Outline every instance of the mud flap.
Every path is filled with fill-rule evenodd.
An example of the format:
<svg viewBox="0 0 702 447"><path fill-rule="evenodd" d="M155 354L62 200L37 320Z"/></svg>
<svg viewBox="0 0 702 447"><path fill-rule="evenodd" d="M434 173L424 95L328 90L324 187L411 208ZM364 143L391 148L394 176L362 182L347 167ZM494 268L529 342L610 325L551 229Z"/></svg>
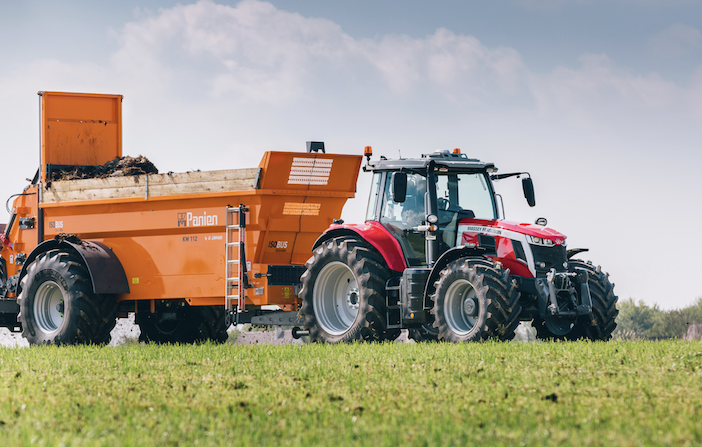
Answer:
<svg viewBox="0 0 702 447"><path fill-rule="evenodd" d="M59 236L53 239L42 242L31 252L22 268L20 278L25 276L27 268L38 255L47 251L59 248L74 252L82 258L90 275L93 291L97 294L125 294L130 292L126 275L120 261L110 248L99 242L89 241L83 241L74 236Z"/></svg>

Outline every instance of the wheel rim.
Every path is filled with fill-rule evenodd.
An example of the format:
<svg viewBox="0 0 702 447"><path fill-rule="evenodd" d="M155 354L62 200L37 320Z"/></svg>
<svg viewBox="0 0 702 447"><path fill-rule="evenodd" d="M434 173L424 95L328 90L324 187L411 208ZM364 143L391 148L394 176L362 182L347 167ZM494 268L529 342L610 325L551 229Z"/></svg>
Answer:
<svg viewBox="0 0 702 447"><path fill-rule="evenodd" d="M40 286L35 296L33 309L37 326L41 331L49 334L57 331L61 325L64 319L64 290L60 285L53 281L47 281Z"/></svg>
<svg viewBox="0 0 702 447"><path fill-rule="evenodd" d="M324 265L314 284L313 297L313 304L315 315L320 326L324 331L332 335L341 335L348 331L357 317L360 304L360 297L358 283L351 269L344 263L337 261Z"/></svg>
<svg viewBox="0 0 702 447"><path fill-rule="evenodd" d="M480 310L476 291L470 282L466 280L459 279L453 282L448 289L445 296L445 317L447 325L456 335L463 336L467 335L475 326L477 322Z"/></svg>

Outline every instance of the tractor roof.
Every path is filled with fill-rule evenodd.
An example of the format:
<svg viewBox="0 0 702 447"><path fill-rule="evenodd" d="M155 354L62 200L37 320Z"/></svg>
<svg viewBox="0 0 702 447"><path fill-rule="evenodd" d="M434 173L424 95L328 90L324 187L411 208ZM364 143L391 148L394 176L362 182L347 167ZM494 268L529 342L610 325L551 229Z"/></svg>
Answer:
<svg viewBox="0 0 702 447"><path fill-rule="evenodd" d="M494 163L486 163L476 159L468 158L465 154L457 153L453 153L447 150L443 151L437 151L431 154L422 154L422 157L418 159L385 159L382 155L380 160L369 164L367 169L384 171L391 170L399 170L403 168L421 170L426 169L427 165L432 161L438 166L443 166L453 170L459 170L482 171L486 169L495 170Z"/></svg>

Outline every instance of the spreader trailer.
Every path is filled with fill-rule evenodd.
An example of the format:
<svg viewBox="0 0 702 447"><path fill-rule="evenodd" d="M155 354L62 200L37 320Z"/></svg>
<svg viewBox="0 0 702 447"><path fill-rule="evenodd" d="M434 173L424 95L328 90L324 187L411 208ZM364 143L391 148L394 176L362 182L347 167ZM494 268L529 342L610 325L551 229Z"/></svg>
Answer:
<svg viewBox="0 0 702 447"><path fill-rule="evenodd" d="M323 143L309 142L307 152L265 152L258 167L237 169L63 180L63 173L102 165L122 155L121 134L121 96L49 92L41 92L41 162L38 172L22 192L13 196L11 219L0 234L0 325L21 333L33 344L108 343L116 318L134 313L144 341L166 342L225 341L230 323L295 325L298 321L300 277L314 241L340 216L344 203L353 196L363 156L324 153ZM236 164L236 154L225 155L222 164Z"/></svg>

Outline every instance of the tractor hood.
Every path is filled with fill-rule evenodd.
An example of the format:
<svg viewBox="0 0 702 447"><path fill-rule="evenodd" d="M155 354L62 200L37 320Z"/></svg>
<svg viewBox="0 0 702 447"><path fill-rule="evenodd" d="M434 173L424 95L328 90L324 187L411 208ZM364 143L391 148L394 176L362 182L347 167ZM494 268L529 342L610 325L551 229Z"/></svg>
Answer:
<svg viewBox="0 0 702 447"><path fill-rule="evenodd" d="M513 222L504 220L461 219L460 225L477 226L485 228L485 227L504 230L518 233L534 237L549 239L553 241L556 245L564 244L567 237L563 234L550 228L534 224Z"/></svg>

